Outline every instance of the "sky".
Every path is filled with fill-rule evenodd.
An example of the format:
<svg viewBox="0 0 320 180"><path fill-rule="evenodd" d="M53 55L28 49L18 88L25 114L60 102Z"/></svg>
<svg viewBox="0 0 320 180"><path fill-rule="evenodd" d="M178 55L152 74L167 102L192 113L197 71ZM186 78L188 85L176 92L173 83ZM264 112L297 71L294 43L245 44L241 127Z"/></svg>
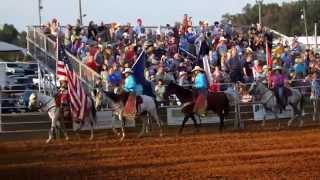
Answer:
<svg viewBox="0 0 320 180"><path fill-rule="evenodd" d="M198 22L200 20L207 20L211 25L215 20L220 20L222 15L226 13L239 13L247 3L254 4L256 0L159 0L157 1L147 0L82 0L83 14L88 14L84 19L84 23L87 24L89 20L93 20L97 23L103 22L107 23L114 22L118 22L123 24L128 22L135 23L137 18L141 18L145 25L155 26L168 24L172 24L177 21L180 21L184 13L187 13L193 17L194 23ZM0 9L0 26L5 23L14 24L20 31L25 29L26 25L35 25L39 24L38 11L38 0L0 0L1 4ZM42 0L44 9L43 8L42 15L43 23L48 21L53 18L57 18L63 25L68 24L74 24L79 15L79 8L78 4L79 0ZM293 0L264 0L263 3L278 3L287 2Z"/></svg>

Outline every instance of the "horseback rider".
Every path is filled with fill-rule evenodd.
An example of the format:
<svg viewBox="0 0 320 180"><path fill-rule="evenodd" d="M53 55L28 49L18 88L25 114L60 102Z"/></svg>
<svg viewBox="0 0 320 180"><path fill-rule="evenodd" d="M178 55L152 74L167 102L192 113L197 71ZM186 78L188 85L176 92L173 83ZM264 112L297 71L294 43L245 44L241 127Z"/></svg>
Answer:
<svg viewBox="0 0 320 180"><path fill-rule="evenodd" d="M274 91L275 95L277 99L277 103L279 104L280 108L280 110L285 110L285 109L287 102L287 96L285 92L285 83L287 78L286 77L282 72L282 67L280 66L276 66L273 70L273 72L271 76L270 77L270 83L271 87Z"/></svg>
<svg viewBox="0 0 320 180"><path fill-rule="evenodd" d="M137 88L137 84L133 75L131 74L133 73L131 69L127 67L123 73L125 75L125 79L123 88L125 92L129 93L129 95L124 108L124 116L126 116L128 118L134 118L137 112L136 105L136 98L137 92L136 94Z"/></svg>
<svg viewBox="0 0 320 180"><path fill-rule="evenodd" d="M60 85L59 90L56 96L55 101L56 99L56 104L57 108L63 116L64 117L66 116L66 112L67 114L70 110L70 106L69 105L70 99L68 91L68 87L67 80L64 76L63 78L60 78L59 83L60 81Z"/></svg>
<svg viewBox="0 0 320 180"><path fill-rule="evenodd" d="M195 74L194 83L194 88L196 92L195 99L195 101L194 112L200 115L201 116L205 116L207 104L208 85L208 82L205 74L203 69L201 67L197 66L195 66L195 68L191 72Z"/></svg>

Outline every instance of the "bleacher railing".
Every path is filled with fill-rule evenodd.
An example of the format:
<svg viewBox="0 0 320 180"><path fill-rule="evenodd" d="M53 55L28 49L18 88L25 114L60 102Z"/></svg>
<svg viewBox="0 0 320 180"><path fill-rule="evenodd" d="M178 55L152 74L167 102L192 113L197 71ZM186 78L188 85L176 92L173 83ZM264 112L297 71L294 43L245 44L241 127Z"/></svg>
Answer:
<svg viewBox="0 0 320 180"><path fill-rule="evenodd" d="M47 67L54 73L56 72L56 63L58 59L57 54L57 46L55 41L51 39L41 31L40 27L29 26L27 32L27 45L28 53L43 65ZM100 75L96 72L88 67L76 57L71 54L67 52L68 59L72 65L74 70L78 76L83 82L87 88L91 89L95 85L96 80L100 78Z"/></svg>

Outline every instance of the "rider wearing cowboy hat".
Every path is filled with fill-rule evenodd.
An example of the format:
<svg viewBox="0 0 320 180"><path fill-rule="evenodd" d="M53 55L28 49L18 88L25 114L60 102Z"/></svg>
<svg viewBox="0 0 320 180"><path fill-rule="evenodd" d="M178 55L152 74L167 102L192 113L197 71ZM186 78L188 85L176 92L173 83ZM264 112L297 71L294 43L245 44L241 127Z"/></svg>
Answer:
<svg viewBox="0 0 320 180"><path fill-rule="evenodd" d="M270 83L271 87L274 91L275 95L277 99L277 101L281 108L279 109L285 110L286 102L287 101L285 95L284 91L286 79L286 77L282 72L282 67L280 66L275 66L275 67L271 76L270 77Z"/></svg>
<svg viewBox="0 0 320 180"><path fill-rule="evenodd" d="M60 112L64 114L69 111L70 106L69 105L70 99L68 91L68 86L66 77L61 77L59 80L60 86L59 91L56 97L56 103L57 107L60 111Z"/></svg>
<svg viewBox="0 0 320 180"><path fill-rule="evenodd" d="M206 110L207 102L206 103L207 99L208 85L207 79L202 68L198 66L194 66L196 67L192 71L195 75L194 83L194 87L196 92L196 99L194 108L194 112L202 116L205 114Z"/></svg>
<svg viewBox="0 0 320 180"><path fill-rule="evenodd" d="M123 88L125 92L129 93L129 94L124 110L124 116L131 118L135 118L134 117L136 114L136 93L137 85L133 75L131 74L133 73L131 69L130 68L126 68L123 73L125 76L125 80Z"/></svg>

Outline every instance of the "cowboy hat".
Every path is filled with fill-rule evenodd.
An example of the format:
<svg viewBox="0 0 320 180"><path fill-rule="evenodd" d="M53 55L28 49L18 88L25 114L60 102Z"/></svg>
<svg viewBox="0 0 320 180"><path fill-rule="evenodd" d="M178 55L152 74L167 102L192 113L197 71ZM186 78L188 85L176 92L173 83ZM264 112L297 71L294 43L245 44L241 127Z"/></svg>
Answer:
<svg viewBox="0 0 320 180"><path fill-rule="evenodd" d="M183 71L179 72L179 77L184 76L182 75L187 75L187 72Z"/></svg>
<svg viewBox="0 0 320 180"><path fill-rule="evenodd" d="M125 69L123 73L124 74L129 73L133 73L131 69L129 68L125 68Z"/></svg>
<svg viewBox="0 0 320 180"><path fill-rule="evenodd" d="M269 69L269 66L268 65L264 65L263 68L263 70L265 70Z"/></svg>
<svg viewBox="0 0 320 180"><path fill-rule="evenodd" d="M247 48L246 49L246 53L253 53L253 50L249 47Z"/></svg>
<svg viewBox="0 0 320 180"><path fill-rule="evenodd" d="M67 78L65 76L61 76L59 79L59 81L67 81Z"/></svg>
<svg viewBox="0 0 320 180"><path fill-rule="evenodd" d="M273 71L278 70L282 70L282 67L278 65L274 67L273 70Z"/></svg>
<svg viewBox="0 0 320 180"><path fill-rule="evenodd" d="M195 66L193 70L190 72L201 71L205 71L199 66Z"/></svg>
<svg viewBox="0 0 320 180"><path fill-rule="evenodd" d="M222 35L219 40L220 41L225 41L226 40Z"/></svg>
<svg viewBox="0 0 320 180"><path fill-rule="evenodd" d="M295 61L296 64L303 63L303 59L301 58L296 58Z"/></svg>

